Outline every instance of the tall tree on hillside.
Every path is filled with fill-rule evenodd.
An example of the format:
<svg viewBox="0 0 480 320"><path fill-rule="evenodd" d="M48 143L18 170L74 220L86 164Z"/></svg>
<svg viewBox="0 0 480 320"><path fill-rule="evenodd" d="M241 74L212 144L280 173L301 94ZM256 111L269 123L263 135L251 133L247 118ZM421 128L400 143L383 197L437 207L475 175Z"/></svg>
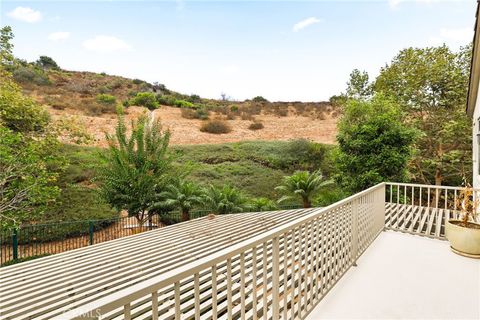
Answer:
<svg viewBox="0 0 480 320"><path fill-rule="evenodd" d="M169 131L162 131L160 122L150 117L140 116L136 122L132 122L132 131L130 135L127 134L127 128L121 115L119 117L115 135L107 135L109 147L104 156L106 164L100 171L101 193L106 201L117 210L126 210L130 216L135 216L140 226L159 210L158 205L165 200L163 195L172 180L172 160L168 152L168 148L170 137Z"/></svg>
<svg viewBox="0 0 480 320"><path fill-rule="evenodd" d="M369 101L349 100L344 109L344 114L338 125L338 133L337 138L339 145L339 150L336 163L339 174L336 179L344 189L352 193L357 192L384 181L404 181L407 177L407 164L410 159L415 132L402 123L402 115L398 106L393 102L378 95Z"/></svg>
<svg viewBox="0 0 480 320"><path fill-rule="evenodd" d="M452 51L445 45L440 47L420 48L410 48L403 50L393 59L391 63L383 68L375 83L375 90L393 98L407 113L406 122L419 130L420 136L416 143L416 152L411 164L411 170L415 179L423 183L440 185L445 184L460 184L462 176L471 174L471 123L465 113L465 109L471 52L471 46L464 47L457 53Z"/></svg>
<svg viewBox="0 0 480 320"><path fill-rule="evenodd" d="M14 60L15 60L13 54L13 45L11 42L14 37L12 30L10 26L5 26L0 29L0 65L5 66L3 67L13 64Z"/></svg>
<svg viewBox="0 0 480 320"><path fill-rule="evenodd" d="M310 208L312 205L312 199L319 193L320 189L333 183L329 180L325 180L321 172L318 170L312 173L305 171L298 171L290 176L285 176L282 184L274 189L284 194L278 201L278 203L282 203L286 201L300 199L304 208Z"/></svg>
<svg viewBox="0 0 480 320"><path fill-rule="evenodd" d="M46 56L40 56L36 63L39 67L46 70L51 69L56 70L60 70L60 68L56 62L50 57Z"/></svg>
<svg viewBox="0 0 480 320"><path fill-rule="evenodd" d="M9 228L40 219L47 207L55 201L60 192L59 188L55 184L58 175L66 165L65 159L58 154L58 142L55 135L55 131L49 122L48 113L32 99L23 95L20 87L14 83L12 76L0 64L0 228Z"/></svg>
<svg viewBox="0 0 480 320"><path fill-rule="evenodd" d="M369 76L367 72L358 70L359 69L355 69L351 72L349 80L347 83L346 96L351 99L367 99L371 97L373 92L372 84L369 81Z"/></svg>

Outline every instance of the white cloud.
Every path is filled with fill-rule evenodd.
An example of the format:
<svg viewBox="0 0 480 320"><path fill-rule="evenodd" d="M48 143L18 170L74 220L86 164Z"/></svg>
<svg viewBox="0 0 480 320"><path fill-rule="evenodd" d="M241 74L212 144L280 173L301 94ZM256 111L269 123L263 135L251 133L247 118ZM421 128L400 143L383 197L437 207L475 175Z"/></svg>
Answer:
<svg viewBox="0 0 480 320"><path fill-rule="evenodd" d="M123 40L113 36L99 35L91 39L85 40L83 43L83 47L88 50L97 52L102 53L106 53L130 49L130 46Z"/></svg>
<svg viewBox="0 0 480 320"><path fill-rule="evenodd" d="M54 32L50 34L49 33L48 39L52 41L63 41L69 38L70 36L70 32L64 32L60 31L58 32Z"/></svg>
<svg viewBox="0 0 480 320"><path fill-rule="evenodd" d="M7 14L10 17L14 19L26 22L31 23L39 22L42 18L42 15L40 11L36 11L31 8L27 7L23 7L19 6L20 7L17 7L12 11Z"/></svg>
<svg viewBox="0 0 480 320"><path fill-rule="evenodd" d="M320 22L321 20L315 17L310 17L300 21L293 26L293 31L296 32L297 32L309 26Z"/></svg>

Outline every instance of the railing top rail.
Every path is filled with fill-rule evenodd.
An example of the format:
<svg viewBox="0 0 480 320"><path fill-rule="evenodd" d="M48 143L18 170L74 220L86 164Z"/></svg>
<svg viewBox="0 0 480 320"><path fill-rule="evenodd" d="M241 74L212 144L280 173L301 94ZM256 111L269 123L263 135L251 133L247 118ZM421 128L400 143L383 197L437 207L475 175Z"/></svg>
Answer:
<svg viewBox="0 0 480 320"><path fill-rule="evenodd" d="M173 270L118 291L95 301L73 309L53 319L68 319L78 317L80 315L95 312L105 313L117 309L134 300L139 299L198 272L204 270L254 247L300 226L326 213L385 186L384 182L323 208L313 209L311 213L288 223L221 250L213 254L182 266Z"/></svg>
<svg viewBox="0 0 480 320"><path fill-rule="evenodd" d="M446 186L442 185L433 185L421 184L407 183L387 182L385 182L386 185L401 186L425 188L448 190L462 190L465 188L463 187ZM480 191L480 189L472 189L475 191Z"/></svg>

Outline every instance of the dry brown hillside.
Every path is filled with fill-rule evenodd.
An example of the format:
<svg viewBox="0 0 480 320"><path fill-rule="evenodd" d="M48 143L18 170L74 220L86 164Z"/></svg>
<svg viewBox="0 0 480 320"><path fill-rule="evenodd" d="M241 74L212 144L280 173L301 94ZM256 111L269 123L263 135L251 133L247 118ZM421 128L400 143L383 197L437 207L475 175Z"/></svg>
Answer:
<svg viewBox="0 0 480 320"><path fill-rule="evenodd" d="M335 143L336 125L339 112L337 108L326 102L305 103L297 102L270 102L259 99L241 102L203 99L197 96L188 96L173 92L158 84L153 85L140 80L87 72L77 72L48 70L44 75L49 80L40 82L30 79L16 78L25 92L47 107L54 120L72 124L92 137L89 143L101 146L105 145L105 132L112 132L116 122L116 109L120 106L124 109L127 120L134 119L143 113L148 112L147 108L132 105L132 99L138 92L149 92L164 99L159 102L177 100L186 101L190 107L177 107L161 105L153 111L156 117L160 118L164 127L172 131L172 144L196 144L233 142L245 140L286 140L304 138L323 143ZM231 132L224 134L215 134L199 131L202 125L207 119L220 119L231 128ZM249 127L255 122L261 129L253 130ZM115 101L101 101L102 96Z"/></svg>

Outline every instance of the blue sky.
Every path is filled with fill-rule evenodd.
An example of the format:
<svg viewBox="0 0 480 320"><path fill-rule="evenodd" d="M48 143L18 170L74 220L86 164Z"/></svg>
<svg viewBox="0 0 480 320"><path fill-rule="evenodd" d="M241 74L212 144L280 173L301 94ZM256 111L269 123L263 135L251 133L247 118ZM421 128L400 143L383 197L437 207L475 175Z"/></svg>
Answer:
<svg viewBox="0 0 480 320"><path fill-rule="evenodd" d="M204 97L219 98L222 91L238 101L260 95L270 100L295 101L312 101L327 100L330 96L343 91L350 72L354 68L368 71L372 77L403 48L411 46L421 47L446 43L454 49L472 40L476 1L403 0L363 1L145 1L134 1L1 1L0 6L0 25L11 25L15 34L15 55L30 61L37 59L39 55L51 55L64 69L102 72L163 83L171 89L188 94L196 93Z"/></svg>

